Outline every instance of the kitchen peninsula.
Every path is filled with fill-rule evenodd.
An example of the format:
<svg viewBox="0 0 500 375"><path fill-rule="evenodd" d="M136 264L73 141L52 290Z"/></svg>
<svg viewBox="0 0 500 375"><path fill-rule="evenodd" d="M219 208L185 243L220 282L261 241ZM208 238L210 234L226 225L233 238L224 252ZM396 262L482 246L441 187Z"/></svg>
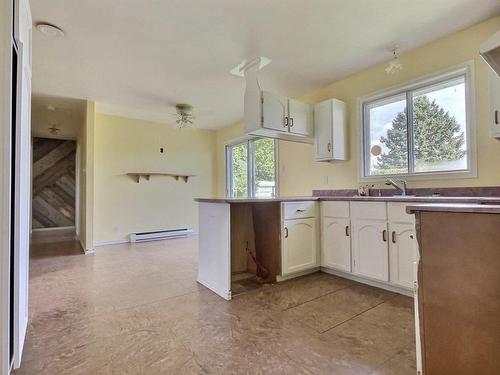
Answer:
<svg viewBox="0 0 500 375"><path fill-rule="evenodd" d="M313 196L264 199L198 199L200 228L198 281L224 298L229 300L233 295L266 282L280 281L320 270L360 282L408 295L413 295L414 267L417 255L414 215L406 213L406 207L414 203L483 204L500 204L500 198L467 196L459 197L440 196L368 196L326 195L316 191Z"/></svg>

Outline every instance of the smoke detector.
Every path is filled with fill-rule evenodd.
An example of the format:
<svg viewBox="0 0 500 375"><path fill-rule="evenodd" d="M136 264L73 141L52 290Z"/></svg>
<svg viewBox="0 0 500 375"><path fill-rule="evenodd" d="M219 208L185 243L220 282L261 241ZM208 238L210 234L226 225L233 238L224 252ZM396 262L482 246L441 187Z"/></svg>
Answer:
<svg viewBox="0 0 500 375"><path fill-rule="evenodd" d="M44 22L40 23L36 23L36 29L43 34L50 37L57 38L61 38L65 36L65 32L59 27L48 23L42 23Z"/></svg>

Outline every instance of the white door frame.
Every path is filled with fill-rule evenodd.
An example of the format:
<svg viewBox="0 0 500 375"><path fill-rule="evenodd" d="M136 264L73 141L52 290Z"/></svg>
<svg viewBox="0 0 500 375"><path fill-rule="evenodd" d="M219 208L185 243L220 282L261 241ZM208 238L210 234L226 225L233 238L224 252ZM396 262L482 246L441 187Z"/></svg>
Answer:
<svg viewBox="0 0 500 375"><path fill-rule="evenodd" d="M21 41L17 41L18 49L17 85L16 126L15 168L14 233L14 339L14 368L20 368L22 355L28 322L28 299L29 277L29 253L31 209L31 109L31 73L24 63L24 57L25 49Z"/></svg>
<svg viewBox="0 0 500 375"><path fill-rule="evenodd" d="M0 51L3 51L0 55L0 375L6 375L10 372L11 362L9 356L9 321L10 299L10 226L11 156L11 122L12 116L11 112L12 56L12 44L13 2L8 0L0 0Z"/></svg>

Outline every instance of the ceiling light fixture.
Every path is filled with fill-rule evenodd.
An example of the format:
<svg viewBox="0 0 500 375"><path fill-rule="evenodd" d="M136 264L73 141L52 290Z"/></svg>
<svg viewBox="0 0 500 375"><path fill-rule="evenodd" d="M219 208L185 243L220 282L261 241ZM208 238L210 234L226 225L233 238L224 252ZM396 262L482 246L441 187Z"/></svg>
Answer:
<svg viewBox="0 0 500 375"><path fill-rule="evenodd" d="M36 23L36 29L43 34L50 37L57 38L61 38L65 36L65 32L59 27L48 23L42 23L44 22L40 23Z"/></svg>
<svg viewBox="0 0 500 375"><path fill-rule="evenodd" d="M385 70L387 74L393 75L399 72L403 69L403 66L400 61L398 51L398 46L394 46L391 50L393 56L392 58L389 62Z"/></svg>
<svg viewBox="0 0 500 375"><path fill-rule="evenodd" d="M53 124L52 126L48 128L50 132L50 134L55 135L57 135L60 131L61 129L56 127L56 124Z"/></svg>
<svg viewBox="0 0 500 375"><path fill-rule="evenodd" d="M178 124L179 128L184 128L188 126L193 124L194 117L192 114L193 107L191 105L187 104L178 104L175 106L176 110L177 118L176 123Z"/></svg>

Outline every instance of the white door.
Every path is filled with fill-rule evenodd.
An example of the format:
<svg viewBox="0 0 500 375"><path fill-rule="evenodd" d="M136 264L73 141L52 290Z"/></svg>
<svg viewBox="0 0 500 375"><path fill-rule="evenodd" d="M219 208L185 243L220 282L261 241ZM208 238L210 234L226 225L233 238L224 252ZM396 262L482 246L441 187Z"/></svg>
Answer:
<svg viewBox="0 0 500 375"><path fill-rule="evenodd" d="M284 220L283 247L282 274L285 275L310 269L318 266L318 259L316 239L317 235L316 218L309 218L307 219Z"/></svg>
<svg viewBox="0 0 500 375"><path fill-rule="evenodd" d="M312 109L311 105L304 103L291 99L289 99L288 104L288 112L290 129L290 133L298 134L308 136L313 136L313 123Z"/></svg>
<svg viewBox="0 0 500 375"><path fill-rule="evenodd" d="M353 219L351 223L352 225L352 243L353 265L353 273L364 276L383 281L389 281L388 266L388 238L387 225L386 221L371 220Z"/></svg>
<svg viewBox="0 0 500 375"><path fill-rule="evenodd" d="M321 265L324 267L328 267L347 272L351 272L351 251L349 219L343 218L334 218L324 217L322 221L322 250Z"/></svg>
<svg viewBox="0 0 500 375"><path fill-rule="evenodd" d="M409 289L413 288L414 276L414 263L417 257L417 250L415 236L415 227L413 224L389 223L390 239L389 251L390 267L390 282Z"/></svg>
<svg viewBox="0 0 500 375"><path fill-rule="evenodd" d="M288 132L287 102L289 100L285 97L276 95L264 91L262 94L262 98L263 100L262 105L263 127L280 131L284 132Z"/></svg>
<svg viewBox="0 0 500 375"><path fill-rule="evenodd" d="M316 104L314 107L314 123L315 145L315 156L316 160L328 160L332 158L332 114L331 101L329 100Z"/></svg>

